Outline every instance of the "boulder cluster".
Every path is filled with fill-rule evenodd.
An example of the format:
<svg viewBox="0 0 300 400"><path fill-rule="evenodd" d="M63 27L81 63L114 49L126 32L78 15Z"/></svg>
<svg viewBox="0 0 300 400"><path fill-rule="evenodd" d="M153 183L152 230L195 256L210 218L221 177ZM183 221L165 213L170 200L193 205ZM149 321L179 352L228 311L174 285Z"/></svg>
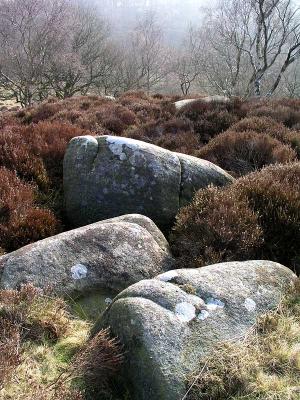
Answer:
<svg viewBox="0 0 300 400"><path fill-rule="evenodd" d="M178 210L192 199L194 192L209 185L222 186L232 182L233 178L220 168L209 162L189 156L171 152L150 144L134 140L110 136L95 137L85 136L72 139L66 153L64 163L64 183L66 210L71 223L76 229L42 240L0 257L0 289L18 289L22 284L31 283L42 289L50 287L59 294L75 298L86 296L90 292L109 289L117 293L95 325L93 332L109 327L113 335L119 338L125 350L125 360L120 377L131 389L131 397L136 400L178 400L183 398L186 391L186 377L195 370L200 360L210 354L216 344L223 341L242 340L260 315L276 307L284 293L296 277L290 269L270 261L229 262L192 269L177 269L167 241L160 229L166 230L172 223Z"/></svg>

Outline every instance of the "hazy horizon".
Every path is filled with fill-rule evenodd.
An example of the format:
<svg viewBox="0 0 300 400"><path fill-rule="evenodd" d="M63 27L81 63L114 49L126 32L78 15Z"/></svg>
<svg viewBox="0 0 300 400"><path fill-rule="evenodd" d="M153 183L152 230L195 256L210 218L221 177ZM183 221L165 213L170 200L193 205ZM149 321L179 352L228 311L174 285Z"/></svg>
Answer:
<svg viewBox="0 0 300 400"><path fill-rule="evenodd" d="M201 15L201 9L207 5L211 5L211 1L205 0L176 0L93 0L89 0L92 5L96 7L103 16L108 17L111 23L113 31L118 35L131 30L136 24L139 19L148 11L155 12L161 26L163 26L167 40L174 43L181 40L189 25L196 25L200 23Z"/></svg>

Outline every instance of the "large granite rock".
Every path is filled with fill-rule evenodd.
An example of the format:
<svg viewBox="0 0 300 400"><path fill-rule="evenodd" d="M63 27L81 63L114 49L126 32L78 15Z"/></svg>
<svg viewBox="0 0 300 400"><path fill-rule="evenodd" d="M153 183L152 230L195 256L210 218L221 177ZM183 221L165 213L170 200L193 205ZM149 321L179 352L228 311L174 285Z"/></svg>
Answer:
<svg viewBox="0 0 300 400"><path fill-rule="evenodd" d="M183 109L186 105L197 102L212 103L212 102L219 103L227 103L231 100L229 98L225 96L215 95L213 96L208 96L200 98L192 99L186 99L180 100L174 103L175 105L176 110L179 111Z"/></svg>
<svg viewBox="0 0 300 400"><path fill-rule="evenodd" d="M0 288L5 289L16 288L25 283L31 283L40 288L51 287L60 294L75 295L84 295L93 290L108 289L119 292L130 285L143 279L151 278L158 274L171 268L173 263L168 244L163 235L156 226L149 218L139 215L127 215L97 223L60 234L29 245L9 254L0 257Z"/></svg>
<svg viewBox="0 0 300 400"><path fill-rule="evenodd" d="M95 331L104 326L110 326L113 335L118 336L126 350L126 360L121 376L132 390L133 400L181 400L186 390L186 376L196 369L200 360L211 352L215 344L224 341L242 339L255 322L258 316L277 306L281 297L296 277L288 268L270 261L248 261L246 262L232 262L213 265L197 269L187 269L170 271L160 275L154 279L141 281L126 289L117 296L96 327Z"/></svg>
<svg viewBox="0 0 300 400"><path fill-rule="evenodd" d="M210 184L221 186L230 182L234 179L222 169L207 161L182 154L174 153L159 147L140 141L125 138L110 136L95 137L89 136L72 138L67 149L64 160L64 188L66 208L69 219L74 226L82 226L97 221L129 213L138 213L146 215L162 228L167 228L172 224L180 206L190 201L195 191Z"/></svg>

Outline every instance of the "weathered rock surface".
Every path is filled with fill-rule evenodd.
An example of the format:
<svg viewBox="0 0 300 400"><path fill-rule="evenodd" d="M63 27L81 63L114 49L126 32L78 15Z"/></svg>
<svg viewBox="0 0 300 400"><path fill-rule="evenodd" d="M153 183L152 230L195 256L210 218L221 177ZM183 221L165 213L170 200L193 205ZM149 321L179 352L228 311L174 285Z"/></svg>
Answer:
<svg viewBox="0 0 300 400"><path fill-rule="evenodd" d="M209 103L214 102L229 102L230 100L228 97L217 95L213 96L208 96L200 98L194 99L188 99L180 100L174 103L177 111L181 110L182 108L188 104L200 101L203 102Z"/></svg>
<svg viewBox="0 0 300 400"><path fill-rule="evenodd" d="M72 138L66 152L64 162L64 187L66 208L69 219L74 226L81 226L104 219L130 213L137 213L145 215L152 219L158 226L165 228L171 225L181 204L190 201L195 191L210 184L221 186L230 182L234 179L222 169L207 161L182 154L174 153L151 144L131 139L111 136L94 137L90 136Z"/></svg>
<svg viewBox="0 0 300 400"><path fill-rule="evenodd" d="M139 215L127 215L97 223L60 234L29 245L9 254L0 257L0 289L18 288L22 284L31 283L40 288L51 287L60 294L83 295L90 291L104 289L119 291L140 280L151 278L158 274L171 268L173 263L168 244L163 235L149 218Z"/></svg>
<svg viewBox="0 0 300 400"><path fill-rule="evenodd" d="M127 357L122 376L132 389L134 400L178 400L182 398L186 390L185 384L187 375L197 368L199 361L211 352L216 343L228 340L237 340L243 338L258 316L277 306L282 295L296 277L288 268L270 261L250 261L246 262L232 262L213 265L201 268L169 271L153 279L136 283L119 294L105 313L95 331L101 326L110 326L114 335L118 336L125 347Z"/></svg>

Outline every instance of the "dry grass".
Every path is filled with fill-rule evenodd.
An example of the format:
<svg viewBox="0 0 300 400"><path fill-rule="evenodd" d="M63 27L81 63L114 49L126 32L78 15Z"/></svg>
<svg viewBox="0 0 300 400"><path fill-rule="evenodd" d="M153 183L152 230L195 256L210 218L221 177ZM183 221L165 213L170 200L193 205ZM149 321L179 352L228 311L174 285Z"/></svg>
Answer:
<svg viewBox="0 0 300 400"><path fill-rule="evenodd" d="M219 345L212 354L200 363L199 368L200 373L190 377L189 386L189 391L185 398L189 400L289 400L299 400L300 396L300 281L298 280L294 290L281 303L277 310L268 313L259 319L255 327L242 343L224 343Z"/></svg>
<svg viewBox="0 0 300 400"><path fill-rule="evenodd" d="M4 400L31 400L35 398L41 400L83 400L88 392L93 391L109 395L107 385L108 381L118 370L122 361L121 348L115 339L110 338L108 331L100 331L93 339L89 341L90 323L76 319L69 312L69 308L63 300L41 291L30 285L25 285L19 290L0 290L0 398Z"/></svg>

